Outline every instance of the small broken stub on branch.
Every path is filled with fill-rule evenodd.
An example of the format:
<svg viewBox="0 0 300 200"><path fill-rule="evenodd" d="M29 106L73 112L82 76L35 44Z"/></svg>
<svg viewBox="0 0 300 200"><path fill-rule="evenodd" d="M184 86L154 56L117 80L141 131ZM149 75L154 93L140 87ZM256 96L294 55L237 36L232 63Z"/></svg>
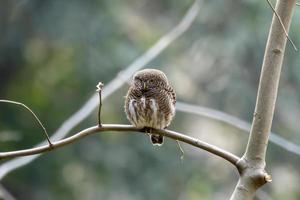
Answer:
<svg viewBox="0 0 300 200"><path fill-rule="evenodd" d="M268 183L272 182L272 178L271 175L270 175L266 173L264 177L265 181Z"/></svg>
<svg viewBox="0 0 300 200"><path fill-rule="evenodd" d="M101 92L104 85L102 82L99 82L96 87L98 89L95 91L100 92Z"/></svg>
<svg viewBox="0 0 300 200"><path fill-rule="evenodd" d="M97 88L96 90L99 94L99 101L98 116L98 126L100 127L102 126L101 123L102 125L101 120L101 115L102 99L102 89L104 85L102 82L99 82L96 87Z"/></svg>

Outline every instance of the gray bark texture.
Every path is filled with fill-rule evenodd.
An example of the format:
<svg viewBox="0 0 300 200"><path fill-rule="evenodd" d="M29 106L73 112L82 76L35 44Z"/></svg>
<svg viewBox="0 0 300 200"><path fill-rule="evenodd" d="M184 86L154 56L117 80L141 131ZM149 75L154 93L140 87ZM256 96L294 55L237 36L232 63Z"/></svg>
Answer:
<svg viewBox="0 0 300 200"><path fill-rule="evenodd" d="M281 70L287 38L283 28L278 18L274 14L272 21L264 56L261 73L253 121L246 151L238 163L238 169L240 174L240 178L230 199L233 200L248 200L253 199L256 191L266 183L271 181L271 176L265 172L265 159L269 136L271 129L279 82ZM295 0L278 0L276 4L276 11L280 17L286 30L288 31L290 26L294 7L296 4Z"/></svg>

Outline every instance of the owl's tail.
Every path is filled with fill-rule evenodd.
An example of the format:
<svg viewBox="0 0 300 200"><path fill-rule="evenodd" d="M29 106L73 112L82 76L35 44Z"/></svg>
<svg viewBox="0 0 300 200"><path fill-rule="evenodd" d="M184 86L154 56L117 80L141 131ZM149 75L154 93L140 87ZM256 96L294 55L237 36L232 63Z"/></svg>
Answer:
<svg viewBox="0 0 300 200"><path fill-rule="evenodd" d="M163 136L159 135L157 135L151 134L150 137L152 144L157 146L161 146L163 143Z"/></svg>

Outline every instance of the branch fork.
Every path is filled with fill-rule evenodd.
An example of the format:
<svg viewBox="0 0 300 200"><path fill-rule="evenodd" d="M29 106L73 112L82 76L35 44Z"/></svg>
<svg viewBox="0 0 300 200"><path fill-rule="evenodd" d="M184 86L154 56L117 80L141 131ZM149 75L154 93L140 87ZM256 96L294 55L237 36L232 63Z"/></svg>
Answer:
<svg viewBox="0 0 300 200"><path fill-rule="evenodd" d="M232 200L251 199L254 197L256 190L266 183L273 181L271 177L265 170L265 160L267 147L272 124L278 88L282 65L287 39L291 41L287 35L291 22L294 6L295 8L295 0L278 0L275 10L268 0L268 2L274 12L265 52L260 78L256 104L249 138L245 153L238 163L238 168L240 173L240 177L235 189L230 199Z"/></svg>
<svg viewBox="0 0 300 200"><path fill-rule="evenodd" d="M0 99L0 103L7 103L11 104L18 105L24 108L28 111L29 111L32 116L33 116L35 120L42 129L46 139L49 145L49 147L52 147L53 145L48 134L46 129L41 121L33 111L29 107L24 104L20 102L9 100Z"/></svg>

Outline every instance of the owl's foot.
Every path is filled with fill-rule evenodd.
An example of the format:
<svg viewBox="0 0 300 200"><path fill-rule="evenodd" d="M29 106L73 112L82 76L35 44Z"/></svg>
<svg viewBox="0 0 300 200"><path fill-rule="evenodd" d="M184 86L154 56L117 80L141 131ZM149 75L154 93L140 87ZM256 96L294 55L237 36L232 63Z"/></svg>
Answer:
<svg viewBox="0 0 300 200"><path fill-rule="evenodd" d="M161 146L163 143L163 136L159 135L152 134L151 136L150 134L150 139L153 145L157 146Z"/></svg>
<svg viewBox="0 0 300 200"><path fill-rule="evenodd" d="M151 134L153 133L153 128L149 127L144 127L143 130L150 138L151 141L154 146L161 146L163 143L163 136L155 134Z"/></svg>
<svg viewBox="0 0 300 200"><path fill-rule="evenodd" d="M145 133L152 133L153 132L153 128L149 127L144 127L143 130Z"/></svg>
<svg viewBox="0 0 300 200"><path fill-rule="evenodd" d="M144 127L144 132L148 134L153 145L156 146L161 146L163 143L163 136L155 134L151 134L153 133L153 128L149 127Z"/></svg>
<svg viewBox="0 0 300 200"><path fill-rule="evenodd" d="M143 130L149 137L153 131L153 128L149 127L144 127Z"/></svg>

